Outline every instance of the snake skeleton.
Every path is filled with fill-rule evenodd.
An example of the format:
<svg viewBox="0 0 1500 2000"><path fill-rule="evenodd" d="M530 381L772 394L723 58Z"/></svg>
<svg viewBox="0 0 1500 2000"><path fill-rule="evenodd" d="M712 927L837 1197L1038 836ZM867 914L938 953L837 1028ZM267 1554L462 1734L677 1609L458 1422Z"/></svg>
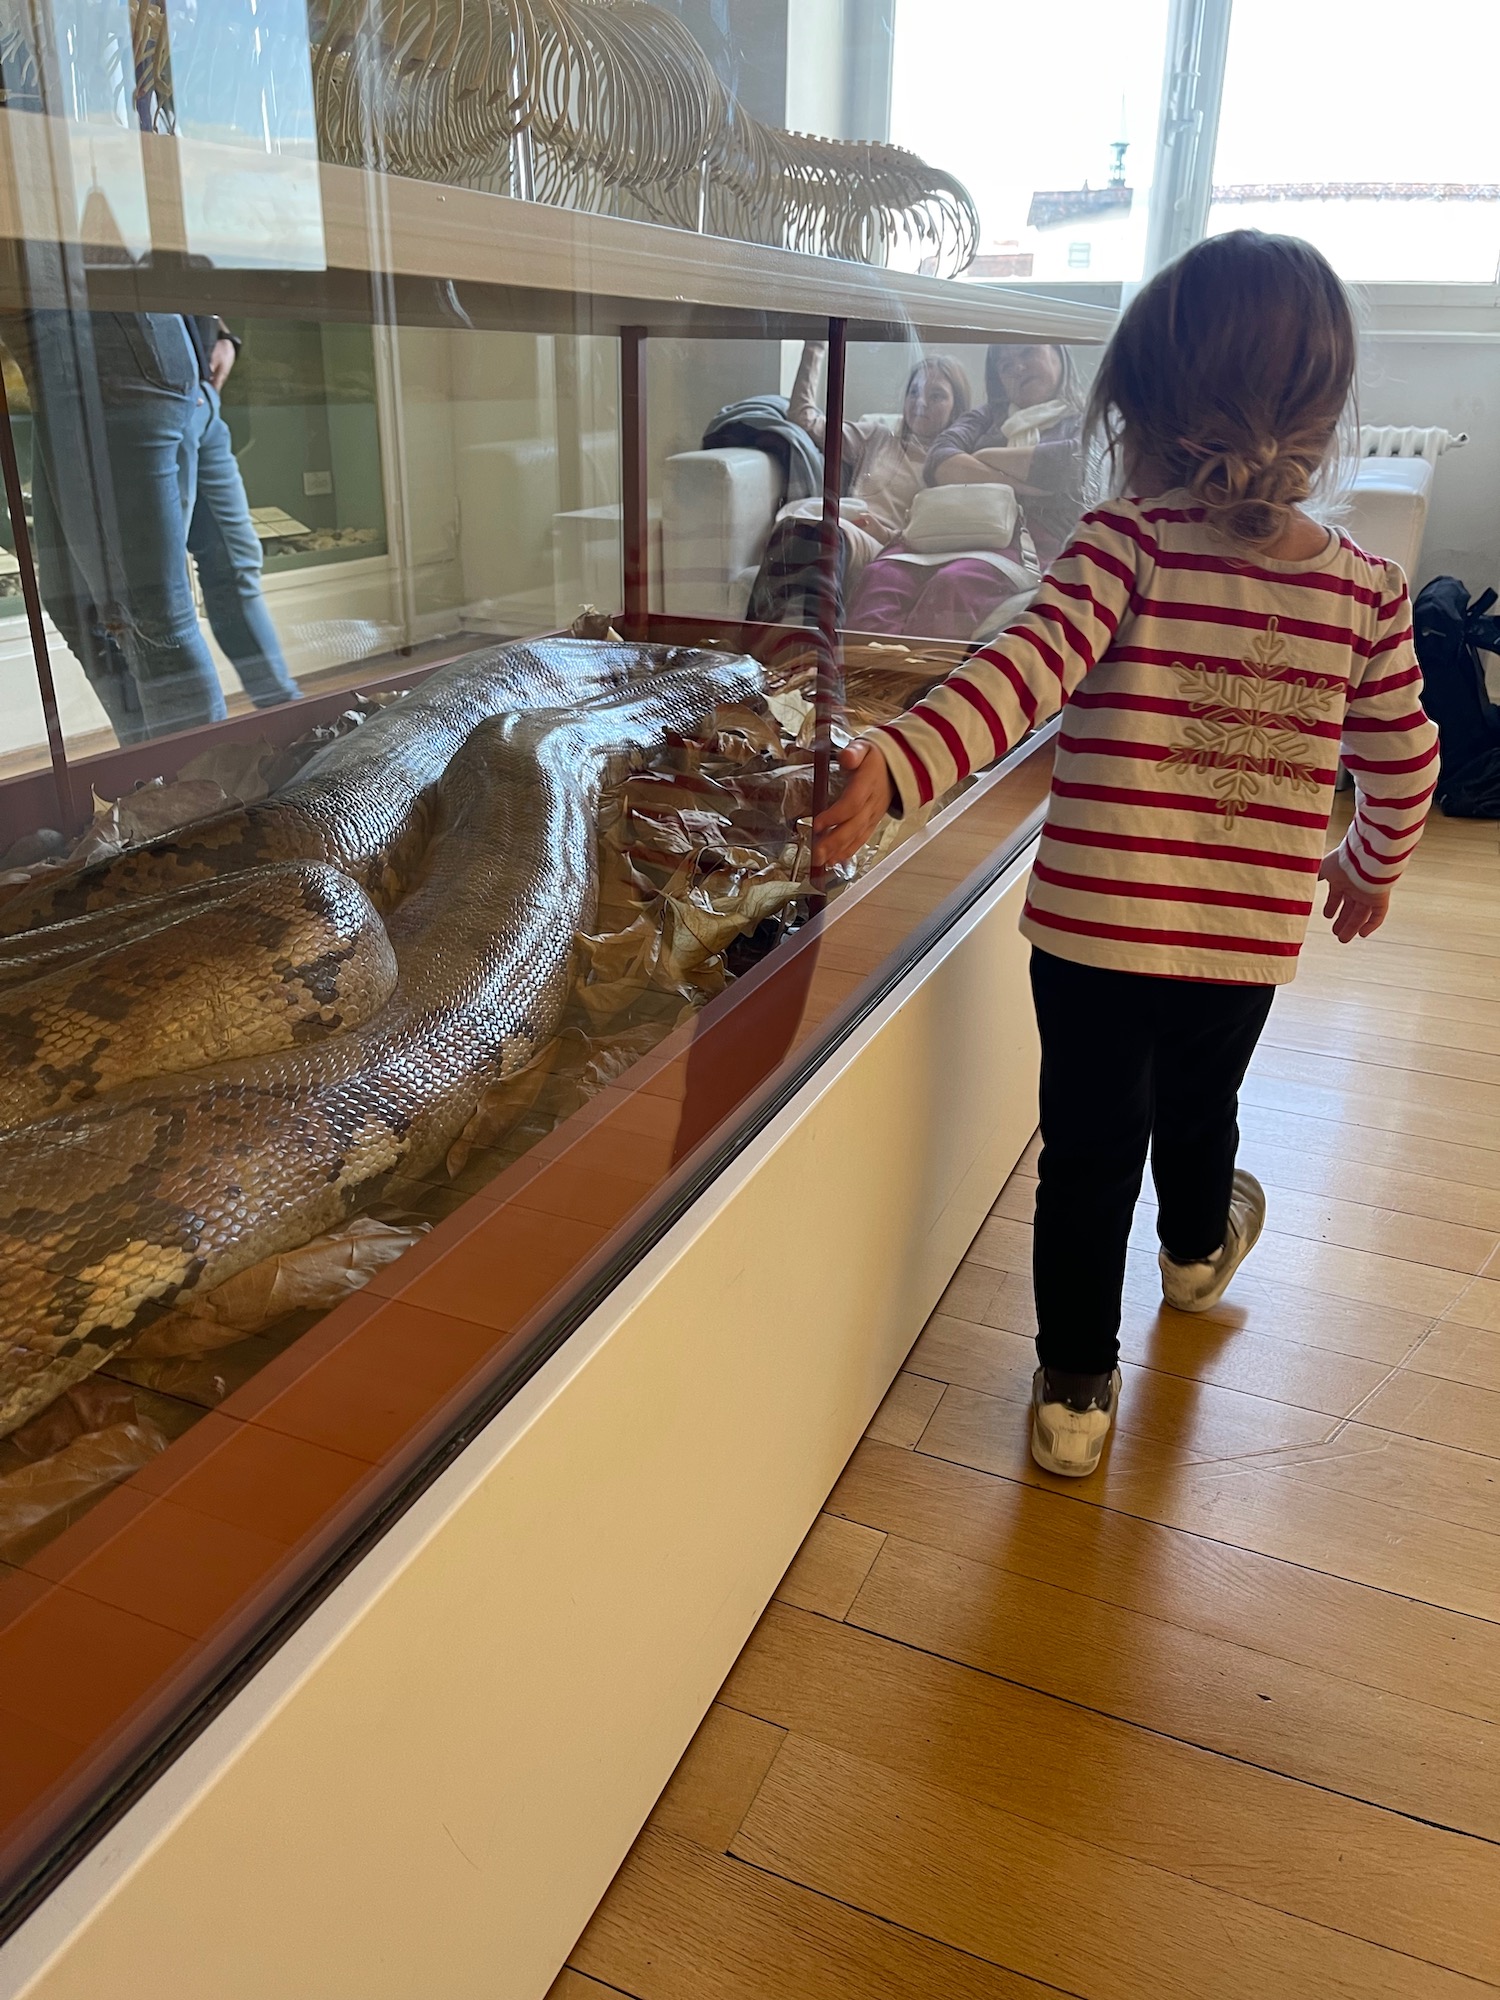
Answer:
<svg viewBox="0 0 1500 2000"><path fill-rule="evenodd" d="M524 1066L552 1034L569 990L574 936L593 916L597 801L610 762L701 726L719 703L743 700L761 685L753 661L696 651L563 640L499 648L454 664L322 751L273 798L225 811L70 874L38 879L0 912L0 1370L0 1435L97 1367L151 1309L311 1239L373 1202L396 1173L420 1175L442 1159L487 1084Z"/></svg>
<svg viewBox="0 0 1500 2000"><path fill-rule="evenodd" d="M130 8L93 6L70 32L61 58L46 46L46 11L0 7L0 106L61 111L48 78L60 75L123 123L176 131L178 106L212 104L222 128L301 148L309 136L300 92L268 89L268 79L293 78L310 63L320 157L343 165L532 196L539 200L863 261L881 262L905 238L945 272L965 269L979 246L979 220L973 197L954 177L890 143L833 139L782 130L753 119L674 10L638 0L311 0L306 9L195 9L157 0L130 0Z"/></svg>

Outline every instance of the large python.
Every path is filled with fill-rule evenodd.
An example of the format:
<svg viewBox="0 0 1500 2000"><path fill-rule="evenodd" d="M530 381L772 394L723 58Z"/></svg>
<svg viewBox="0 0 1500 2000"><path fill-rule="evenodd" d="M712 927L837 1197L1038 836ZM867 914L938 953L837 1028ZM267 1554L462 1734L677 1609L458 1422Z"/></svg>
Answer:
<svg viewBox="0 0 1500 2000"><path fill-rule="evenodd" d="M0 909L0 1039L14 1072L0 1104L0 1317L0 1433L14 1427L100 1363L153 1309L317 1236L376 1199L395 1174L421 1174L440 1161L488 1083L523 1066L552 1033L568 992L574 936L593 913L597 800L609 762L700 726L720 702L742 700L760 686L753 661L679 649L558 641L498 649L455 664L325 749L273 799L224 812L74 873L42 878Z"/></svg>

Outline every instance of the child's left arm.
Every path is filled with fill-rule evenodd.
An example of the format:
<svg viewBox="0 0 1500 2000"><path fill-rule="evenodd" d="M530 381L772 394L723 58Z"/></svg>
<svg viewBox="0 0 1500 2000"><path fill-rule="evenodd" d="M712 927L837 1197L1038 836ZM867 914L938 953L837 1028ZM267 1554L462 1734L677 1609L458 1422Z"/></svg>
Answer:
<svg viewBox="0 0 1500 2000"><path fill-rule="evenodd" d="M1353 821L1340 848L1324 862L1323 877L1330 889L1326 911L1341 941L1368 934L1382 921L1389 896L1418 841L1429 809L1438 774L1438 733L1421 706L1421 673L1413 648L1411 608L1404 579L1396 565L1388 565L1378 620L1378 637L1350 698L1343 727L1341 755L1355 782L1357 803Z"/></svg>

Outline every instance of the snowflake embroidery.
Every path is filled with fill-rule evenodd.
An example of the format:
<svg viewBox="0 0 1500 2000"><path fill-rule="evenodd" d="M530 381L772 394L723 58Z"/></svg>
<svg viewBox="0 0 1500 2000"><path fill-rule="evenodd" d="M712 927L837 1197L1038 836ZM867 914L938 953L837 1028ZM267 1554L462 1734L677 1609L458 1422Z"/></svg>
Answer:
<svg viewBox="0 0 1500 2000"><path fill-rule="evenodd" d="M1319 788L1315 747L1305 733L1329 716L1329 693L1343 685L1338 679L1303 675L1285 678L1291 669L1275 617L1252 644L1244 664L1259 671L1245 674L1175 662L1172 667L1194 719L1185 726L1185 741L1163 754L1161 766L1194 767L1208 772L1210 785L1231 828L1269 779L1315 795Z"/></svg>

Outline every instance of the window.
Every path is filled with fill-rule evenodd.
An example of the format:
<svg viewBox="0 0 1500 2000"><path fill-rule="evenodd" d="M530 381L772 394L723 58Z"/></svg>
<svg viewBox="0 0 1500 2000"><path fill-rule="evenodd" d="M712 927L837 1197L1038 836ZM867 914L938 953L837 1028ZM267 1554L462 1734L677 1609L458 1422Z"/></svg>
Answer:
<svg viewBox="0 0 1500 2000"><path fill-rule="evenodd" d="M981 222L979 254L964 276L983 282L1064 279L1086 268L1093 279L1126 280L1142 275L1165 48L1168 0L1142 0L1126 9L1105 0L1058 0L1041 16L1018 16L978 0L901 0L896 12L890 137L961 179L976 200Z"/></svg>
<svg viewBox="0 0 1500 2000"><path fill-rule="evenodd" d="M1407 0L1369 0L1359 9L1311 9L1302 0L1235 0L1221 106L1208 233L1249 226L1307 237L1352 281L1494 282L1500 262L1500 153L1495 138L1494 80L1500 61L1500 11L1481 0L1435 0L1415 15Z"/></svg>

